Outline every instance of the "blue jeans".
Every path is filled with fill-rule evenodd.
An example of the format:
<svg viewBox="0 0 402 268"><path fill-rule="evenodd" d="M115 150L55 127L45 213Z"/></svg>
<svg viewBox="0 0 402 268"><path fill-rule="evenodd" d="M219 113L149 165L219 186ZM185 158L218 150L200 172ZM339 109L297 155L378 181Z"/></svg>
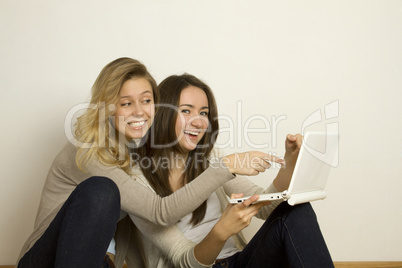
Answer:
<svg viewBox="0 0 402 268"><path fill-rule="evenodd" d="M66 201L42 236L38 239L34 245L19 261L18 268L34 267L37 268L48 267L101 268L106 251L115 231L120 214L120 195L119 190L113 181L104 177L91 177L78 185Z"/></svg>
<svg viewBox="0 0 402 268"><path fill-rule="evenodd" d="M283 202L272 213L242 252L238 253L223 261L214 265L213 268L228 267L232 268L259 267L315 267L319 268L334 267L331 257L319 227L315 213L310 203L307 203L294 206L290 206L287 202Z"/></svg>

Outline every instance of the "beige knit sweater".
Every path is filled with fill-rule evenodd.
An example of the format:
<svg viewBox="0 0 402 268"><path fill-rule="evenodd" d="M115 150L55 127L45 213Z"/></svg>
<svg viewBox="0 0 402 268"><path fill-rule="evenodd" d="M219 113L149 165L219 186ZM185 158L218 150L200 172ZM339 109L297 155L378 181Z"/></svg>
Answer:
<svg viewBox="0 0 402 268"><path fill-rule="evenodd" d="M134 225L127 220L127 224L131 224L131 232L125 232L125 238L128 238L127 233L136 234L131 236L130 241L126 241L131 247L123 249L118 245L120 241L116 239L117 247L119 250L116 256L116 267L121 268L122 262L121 255L127 253L126 257L129 267L138 267L161 268L175 267L186 268L201 268L210 267L214 264L204 265L198 262L194 255L194 251L195 243L187 239L176 226L165 227L156 225L135 215L129 215L135 225ZM220 202L222 212L226 208L228 201L228 197L233 193L243 193L247 196L250 195L277 192L273 184L266 189L261 188L245 177L237 176L236 178L226 183L216 191L218 197ZM262 208L257 215L257 218L266 219L271 213L282 201L277 199L269 205ZM245 240L241 232L233 237L235 239L237 247L242 250L246 244ZM138 171L138 182L142 181L144 185L152 189L147 181L142 174ZM200 192L203 189L199 188Z"/></svg>
<svg viewBox="0 0 402 268"><path fill-rule="evenodd" d="M114 167L107 167L95 160L90 161L84 174L77 166L75 160L77 149L72 143L68 142L56 157L49 171L43 190L40 203L38 210L33 232L28 238L23 247L17 262L34 244L41 236L47 228L61 207L78 184L92 176L101 176L108 177L116 183L120 191L121 199L121 206L122 210L138 217L143 218L157 225L168 226L174 224L184 216L197 208L209 195L226 182L235 177L223 165L219 163L212 166L205 171L196 179L185 187L169 196L162 198L146 187L142 184L136 181L136 177L129 175L121 169ZM130 229L130 222L122 220L118 226L123 232L119 231L123 238L119 240L119 247L128 248L128 238L134 234L125 232ZM126 259L134 259L127 255Z"/></svg>

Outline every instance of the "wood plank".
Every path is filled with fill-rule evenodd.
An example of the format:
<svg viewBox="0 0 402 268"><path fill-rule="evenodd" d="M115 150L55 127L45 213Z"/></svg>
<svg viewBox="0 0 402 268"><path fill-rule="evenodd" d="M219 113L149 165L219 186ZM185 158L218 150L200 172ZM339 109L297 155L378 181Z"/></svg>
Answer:
<svg viewBox="0 0 402 268"><path fill-rule="evenodd" d="M335 268L402 268L402 262L334 262Z"/></svg>

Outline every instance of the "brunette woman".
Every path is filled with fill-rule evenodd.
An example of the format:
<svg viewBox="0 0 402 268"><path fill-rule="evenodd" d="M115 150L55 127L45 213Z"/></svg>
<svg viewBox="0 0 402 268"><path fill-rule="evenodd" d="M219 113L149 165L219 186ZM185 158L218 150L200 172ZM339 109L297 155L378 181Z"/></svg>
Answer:
<svg viewBox="0 0 402 268"><path fill-rule="evenodd" d="M285 143L285 165L281 168L272 184L266 189L261 188L244 177L239 176L223 185L195 210L182 218L175 226L167 227L157 226L134 215L129 215L141 232L145 256L145 264L138 260L138 265L150 267L290 267L333 267L332 261L319 227L315 214L309 203L291 207L285 202L277 201L253 204L258 198L258 194L281 191L287 188L294 168L303 137L299 135L287 135ZM148 151L150 165L137 165L138 171L137 177L143 184L162 196L167 196L180 190L191 182L210 165L209 161L218 129L216 120L217 108L212 92L208 86L196 77L186 74L167 78L159 85L161 105L156 114L153 129L155 146L150 142L141 149ZM266 221L250 242L246 243L240 231L247 226L254 214ZM242 203L234 205L228 204L228 196L239 197L244 194L253 196ZM158 165L167 159L170 165ZM197 190L201 191L207 186L207 182ZM194 197L191 202L197 203L198 198Z"/></svg>

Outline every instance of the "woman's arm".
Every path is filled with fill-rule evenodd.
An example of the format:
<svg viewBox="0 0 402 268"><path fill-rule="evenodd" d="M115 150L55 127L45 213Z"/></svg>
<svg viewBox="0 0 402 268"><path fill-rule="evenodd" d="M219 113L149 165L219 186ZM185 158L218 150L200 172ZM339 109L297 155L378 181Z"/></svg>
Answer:
<svg viewBox="0 0 402 268"><path fill-rule="evenodd" d="M104 176L109 178L115 182L120 190L121 200L121 208L128 213L148 220L149 221L160 225L167 226L174 224L183 217L193 211L199 206L218 188L235 177L232 173L252 175L265 170L263 157L269 157L269 155L260 152L249 152L245 153L237 154L231 158L223 158L218 162L213 164L192 182L168 196L163 198L159 196L152 191L135 180L135 176L130 176L120 169L115 167L107 167L94 160L87 165L88 176Z"/></svg>
<svg viewBox="0 0 402 268"><path fill-rule="evenodd" d="M234 179L226 183L223 187L225 192L228 196L233 193L244 193L245 196L249 196L257 194L263 194L270 193L281 192L287 189L289 185L293 172L301 145L302 139L303 138L300 134L294 135L288 134L285 143L286 154L285 152L285 165L281 167L273 183L266 189L258 186L247 178L246 177L238 176ZM276 200L271 202L270 206L263 207L257 215L257 217L262 219L266 219L270 214L283 200Z"/></svg>
<svg viewBox="0 0 402 268"><path fill-rule="evenodd" d="M150 189L143 185L136 176L131 176L119 168L113 167L106 167L92 160L91 166L88 165L87 170L90 176L102 176L107 177L114 181L120 190L121 200L121 209L130 214L146 219L151 222L164 226L168 226L174 224L183 217L194 210L208 198L210 194L226 182L235 177L227 168L221 165L209 168L189 184L170 195L162 198Z"/></svg>
<svg viewBox="0 0 402 268"><path fill-rule="evenodd" d="M233 235L236 234L249 225L252 217L257 214L258 210L268 203L259 203L250 207L250 204L258 199L258 195L253 197L240 204L233 205L229 204L219 220L207 235L200 243L196 244L187 239L176 226L165 227L157 226L133 215L129 215L131 219L143 235L149 239L151 243L158 247L167 258L177 267L211 267L228 239ZM233 195L233 198L241 197L241 195L237 196Z"/></svg>
<svg viewBox="0 0 402 268"><path fill-rule="evenodd" d="M176 225L165 227L158 225L156 225L142 218L129 214L130 218L141 233L145 236L146 240L143 240L146 250L147 248L147 242L151 243L160 250L162 255L168 259L175 267L181 267L185 268L190 267L198 268L211 267L211 265L201 263L195 258L194 249L195 243L187 239ZM152 258L160 258L163 256L157 256L154 251L152 255L148 252L144 252L149 260L148 265L154 265L159 261ZM150 241L146 241L147 238Z"/></svg>
<svg viewBox="0 0 402 268"><path fill-rule="evenodd" d="M279 191L283 191L287 189L289 185L296 163L298 156L302 143L303 136L299 134L294 135L288 134L286 138L285 145L285 150L286 150L284 158L285 160L285 165L281 168L276 177L274 181L275 188Z"/></svg>
<svg viewBox="0 0 402 268"><path fill-rule="evenodd" d="M250 206L254 201L258 200L258 195L255 195L241 203L236 205L228 204L219 221L215 225L204 239L194 247L194 254L197 260L202 263L213 263L215 261L226 242L230 237L238 233L250 224L252 217L257 214L261 207L268 205L268 202L263 203L263 202ZM242 194L232 194L231 198L239 198L243 196Z"/></svg>

